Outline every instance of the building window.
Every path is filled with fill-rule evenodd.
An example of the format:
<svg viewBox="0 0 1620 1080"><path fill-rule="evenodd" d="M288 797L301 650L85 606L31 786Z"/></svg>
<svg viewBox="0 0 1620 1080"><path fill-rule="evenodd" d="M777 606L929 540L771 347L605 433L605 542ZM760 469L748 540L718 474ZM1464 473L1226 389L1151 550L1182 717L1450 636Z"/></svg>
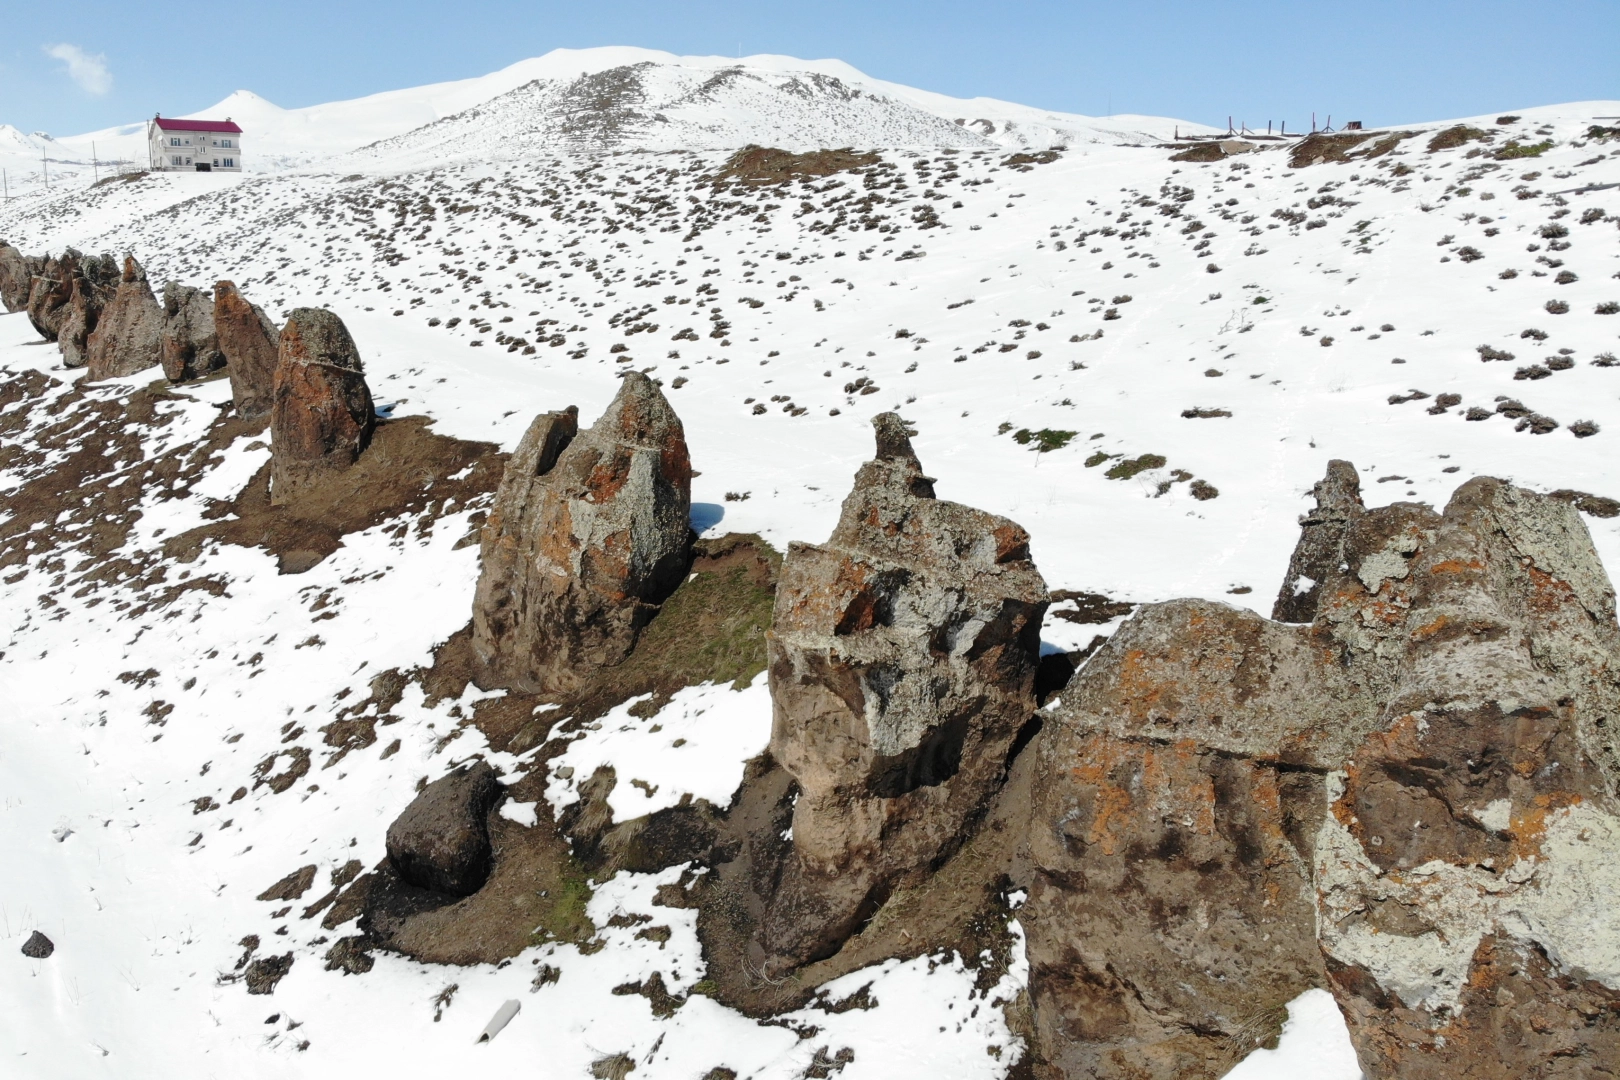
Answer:
<svg viewBox="0 0 1620 1080"><path fill-rule="evenodd" d="M182 165L184 160L179 156L174 156L171 160L173 165L178 166Z"/></svg>
<svg viewBox="0 0 1620 1080"><path fill-rule="evenodd" d="M220 141L219 145L224 148L232 148L232 141L229 139L225 139Z"/></svg>
<svg viewBox="0 0 1620 1080"><path fill-rule="evenodd" d="M223 161L223 166L227 168L234 168L235 166L234 158L225 158Z"/></svg>
<svg viewBox="0 0 1620 1080"><path fill-rule="evenodd" d="M177 147L182 145L180 137L171 137L170 141L170 145Z"/></svg>

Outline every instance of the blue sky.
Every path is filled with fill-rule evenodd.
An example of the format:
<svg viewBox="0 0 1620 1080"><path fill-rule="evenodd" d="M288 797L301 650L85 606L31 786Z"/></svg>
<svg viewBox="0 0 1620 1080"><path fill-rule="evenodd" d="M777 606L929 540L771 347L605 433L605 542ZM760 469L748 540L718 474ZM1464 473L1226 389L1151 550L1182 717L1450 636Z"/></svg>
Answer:
<svg viewBox="0 0 1620 1080"><path fill-rule="evenodd" d="M201 2L31 4L18 1L0 19L0 122L63 135L141 119L157 111L176 115L205 108L241 87L290 108L483 73L554 48L625 44L693 54L777 53L844 60L874 76L960 97L983 95L1079 113L1138 112L1224 125L1227 115L1256 125L1270 119L1305 125L1311 112L1374 125L1436 119L1574 100L1620 97L1620 0L1328 3L1234 2L933 2L687 3L467 0L451 4L417 0Z"/></svg>

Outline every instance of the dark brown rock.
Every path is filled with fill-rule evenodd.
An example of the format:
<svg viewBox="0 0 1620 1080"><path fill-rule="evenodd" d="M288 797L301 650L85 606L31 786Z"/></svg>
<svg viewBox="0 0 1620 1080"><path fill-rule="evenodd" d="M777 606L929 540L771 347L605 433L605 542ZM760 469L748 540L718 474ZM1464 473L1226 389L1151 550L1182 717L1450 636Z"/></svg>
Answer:
<svg viewBox="0 0 1620 1080"><path fill-rule="evenodd" d="M1281 622L1308 623L1314 619L1323 583L1336 574L1341 563L1344 539L1350 526L1364 511L1356 470L1350 462L1335 459L1329 462L1326 476L1313 487L1316 506L1299 520L1302 530L1272 613L1272 618Z"/></svg>
<svg viewBox="0 0 1620 1080"><path fill-rule="evenodd" d="M369 443L377 420L356 345L338 315L323 309L301 308L292 312L280 335L271 420L272 468L271 501L282 504L330 474L351 467Z"/></svg>
<svg viewBox="0 0 1620 1080"><path fill-rule="evenodd" d="M71 280L71 292L58 328L57 343L66 368L86 367L89 357L89 339L94 332L104 311L113 302L121 277L121 271L112 256L83 257Z"/></svg>
<svg viewBox="0 0 1620 1080"><path fill-rule="evenodd" d="M153 294L144 271L132 256L127 256L113 298L105 307L86 343L86 364L88 377L93 380L131 375L159 364L161 360L164 312Z"/></svg>
<svg viewBox="0 0 1620 1080"><path fill-rule="evenodd" d="M80 253L69 247L58 257L46 256L30 281L26 310L31 324L46 341L56 341L68 302L72 294L73 278L77 271Z"/></svg>
<svg viewBox="0 0 1620 1080"><path fill-rule="evenodd" d="M246 419L270 413L274 395L274 380L278 359L279 333L262 309L246 300L231 281L222 280L215 283L213 321L219 350L223 354L232 387L233 400L237 414Z"/></svg>
<svg viewBox="0 0 1620 1080"><path fill-rule="evenodd" d="M42 959L49 958L54 952L55 946L51 939L38 930L32 932L21 948L22 954L33 959Z"/></svg>
<svg viewBox="0 0 1620 1080"><path fill-rule="evenodd" d="M27 256L4 241L0 239L0 304L8 313L27 309L31 288L32 278L43 271L45 262L44 258Z"/></svg>
<svg viewBox="0 0 1620 1080"><path fill-rule="evenodd" d="M289 952L278 956L266 957L255 959L248 964L243 976L249 994L260 995L268 995L273 993L277 984L290 970L294 962L294 955Z"/></svg>
<svg viewBox="0 0 1620 1080"><path fill-rule="evenodd" d="M795 778L801 791L793 814L793 853L764 922L761 943L777 968L830 956L906 875L919 874L951 852L1001 781L1012 741L1033 715L1040 621L1048 600L1043 580L1029 557L1027 533L1008 519L935 498L899 417L891 412L875 418L877 457L860 468L833 535L825 545L791 544L779 578L769 650L774 719L770 754Z"/></svg>
<svg viewBox="0 0 1620 1080"><path fill-rule="evenodd" d="M289 901L299 899L306 893L313 883L317 868L313 863L291 872L258 895L257 899L261 901Z"/></svg>
<svg viewBox="0 0 1620 1080"><path fill-rule="evenodd" d="M457 770L425 787L387 830L387 852L395 871L406 884L450 896L467 896L477 891L487 879L491 866L491 845L485 818L505 793L493 768L482 760Z"/></svg>
<svg viewBox="0 0 1620 1080"><path fill-rule="evenodd" d="M226 362L219 348L213 320L213 305L209 296L202 290L171 281L165 285L163 300L165 318L161 346L161 361L165 376L172 382L185 382L201 378L216 370Z"/></svg>
<svg viewBox="0 0 1620 1080"><path fill-rule="evenodd" d="M514 454L484 530L481 575L474 605L473 646L491 684L536 691L571 692L581 687L595 670L620 664L632 651L641 630L684 578L690 561L690 463L681 421L652 380L638 372L627 373L616 397L594 426L578 434L575 409L537 417Z"/></svg>

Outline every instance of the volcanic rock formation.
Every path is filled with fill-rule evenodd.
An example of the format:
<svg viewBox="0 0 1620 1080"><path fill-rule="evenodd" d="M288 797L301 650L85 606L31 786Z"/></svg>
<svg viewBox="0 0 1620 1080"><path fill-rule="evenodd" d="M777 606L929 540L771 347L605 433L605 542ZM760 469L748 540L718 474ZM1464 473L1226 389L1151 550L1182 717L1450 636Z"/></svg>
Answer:
<svg viewBox="0 0 1620 1080"><path fill-rule="evenodd" d="M46 256L30 280L26 309L31 325L46 341L56 341L73 288L73 277L77 271L80 253L69 247L58 257Z"/></svg>
<svg viewBox="0 0 1620 1080"><path fill-rule="evenodd" d="M377 420L356 345L340 318L326 309L302 308L293 311L280 334L271 421L271 502L284 503L329 474L351 467L369 443Z"/></svg>
<svg viewBox="0 0 1620 1080"><path fill-rule="evenodd" d="M165 322L162 337L161 359L165 376L172 382L183 382L198 379L216 370L226 362L219 348L213 320L213 305L205 291L171 281L165 285L163 300Z"/></svg>
<svg viewBox="0 0 1620 1080"><path fill-rule="evenodd" d="M0 239L0 304L8 313L27 309L32 277L44 271L44 258L26 256L4 241Z"/></svg>
<svg viewBox="0 0 1620 1080"><path fill-rule="evenodd" d="M84 367L88 360L88 342L98 323L103 309L112 301L121 277L120 269L110 255L82 258L70 279L71 291L61 313L57 342L65 367L72 368Z"/></svg>
<svg viewBox="0 0 1620 1080"><path fill-rule="evenodd" d="M577 410L546 414L535 419L510 461L483 533L482 570L474 604L473 646L491 684L532 691L569 692L579 689L594 670L622 663L663 600L682 582L690 561L690 464L682 423L654 382L642 373L628 372L615 399L594 426L577 434Z"/></svg>
<svg viewBox="0 0 1620 1080"><path fill-rule="evenodd" d="M1323 582L1340 566L1344 539L1352 521L1363 512L1358 478L1354 466L1345 460L1329 461L1327 475L1312 488L1317 505L1300 519L1302 531L1272 613L1272 618L1282 622L1305 623L1313 620Z"/></svg>
<svg viewBox="0 0 1620 1080"><path fill-rule="evenodd" d="M93 380L130 375L158 364L161 358L164 312L153 294L144 271L132 256L126 256L120 280L113 297L102 312L86 346L88 377Z"/></svg>
<svg viewBox="0 0 1620 1080"><path fill-rule="evenodd" d="M1612 727L1620 711L1614 595L1576 510L1562 502L1483 477L1460 487L1443 516L1415 503L1363 509L1348 464L1335 462L1318 491L1278 605L1311 592L1314 624L1290 627L1208 601L1175 601L1142 609L1070 684L1041 737L1029 842L1035 880L1024 912L1039 1057L1054 1078L1216 1078L1277 1029L1284 1003L1308 987L1327 984L1339 999L1368 1079L1561 1075L1559 1062L1620 1060L1620 914L1602 898L1620 887L1620 762ZM1295 591L1301 574L1318 584Z"/></svg>
<svg viewBox="0 0 1620 1080"><path fill-rule="evenodd" d="M213 323L218 347L224 358L231 383L234 406L238 415L245 419L268 414L273 403L274 379L278 357L279 333L262 309L246 300L231 281L221 280L214 285Z"/></svg>
<svg viewBox="0 0 1620 1080"><path fill-rule="evenodd" d="M795 778L800 790L791 828L794 853L764 921L761 943L777 968L830 956L906 875L925 873L959 844L969 821L1002 781L1013 740L1033 715L1040 623L1048 600L1044 582L1030 559L1026 531L1006 518L935 498L899 416L889 412L875 418L877 456L860 468L832 536L825 545L791 544L780 573L769 651L773 717L771 755Z"/></svg>

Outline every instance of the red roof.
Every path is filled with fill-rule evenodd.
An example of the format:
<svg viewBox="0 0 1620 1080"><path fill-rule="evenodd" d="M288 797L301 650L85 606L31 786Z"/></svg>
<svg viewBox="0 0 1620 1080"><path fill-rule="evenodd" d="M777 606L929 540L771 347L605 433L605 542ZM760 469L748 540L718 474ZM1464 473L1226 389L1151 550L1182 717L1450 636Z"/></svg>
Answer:
<svg viewBox="0 0 1620 1080"><path fill-rule="evenodd" d="M232 121L215 121L171 119L158 117L154 121L160 129L167 130L193 131L240 134L242 129Z"/></svg>

